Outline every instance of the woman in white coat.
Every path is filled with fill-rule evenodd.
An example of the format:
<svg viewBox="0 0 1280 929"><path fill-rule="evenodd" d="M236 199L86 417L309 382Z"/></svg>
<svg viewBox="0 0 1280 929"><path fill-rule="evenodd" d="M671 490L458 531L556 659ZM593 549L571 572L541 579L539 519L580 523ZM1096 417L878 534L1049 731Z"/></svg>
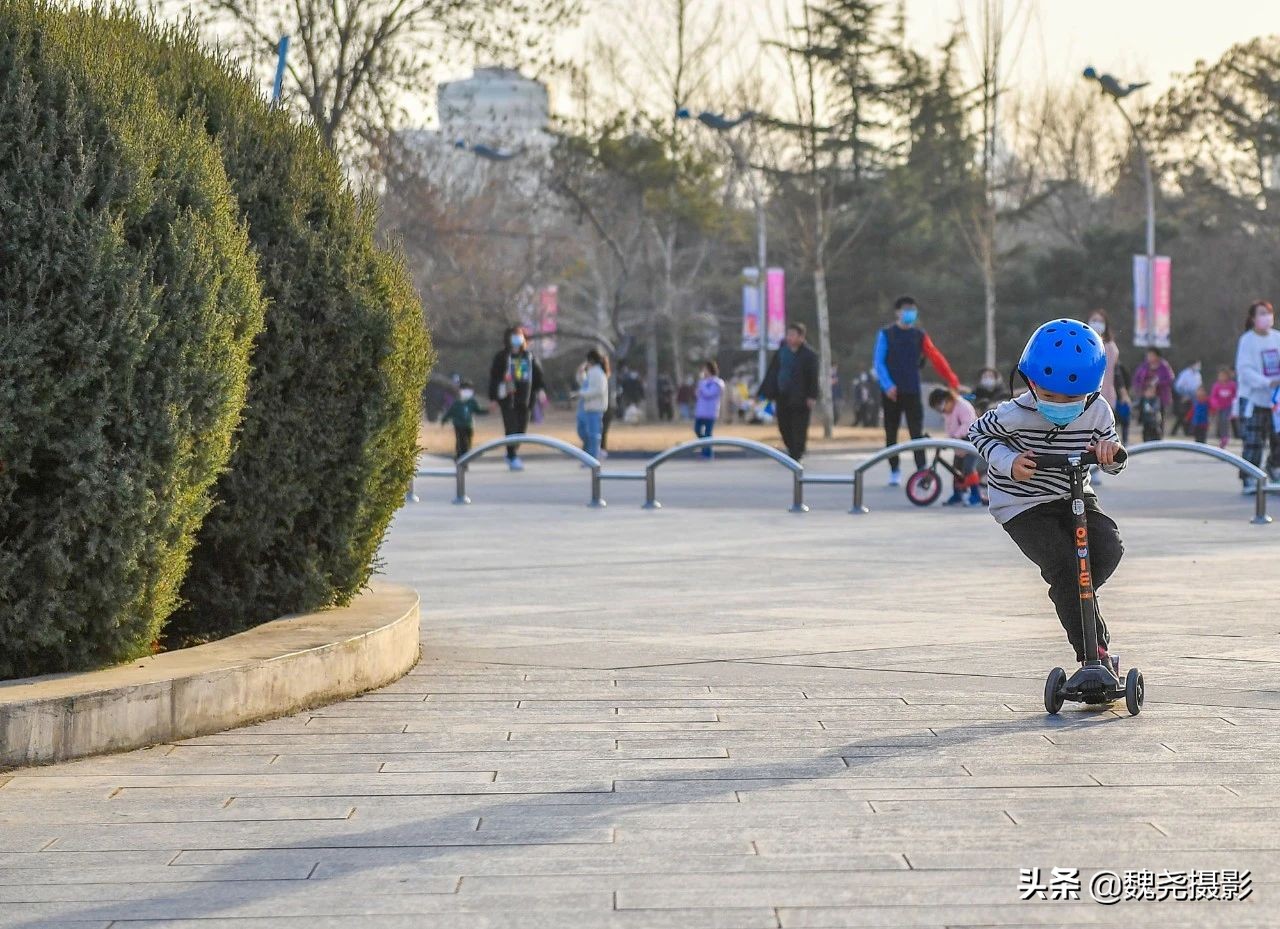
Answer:
<svg viewBox="0 0 1280 929"><path fill-rule="evenodd" d="M585 451L593 457L599 459L604 414L609 404L609 387L608 362L598 350L592 348L587 353L579 388L578 433Z"/></svg>
<svg viewBox="0 0 1280 929"><path fill-rule="evenodd" d="M1236 365L1241 420L1244 441L1243 458L1267 470L1273 480L1280 479L1280 437L1274 428L1273 415L1276 392L1280 385L1280 333L1274 330L1274 311L1270 302L1256 301L1249 307L1245 330L1238 342ZM1245 479L1245 493L1256 489L1251 479ZM1265 466L1263 462L1263 447L1270 447Z"/></svg>

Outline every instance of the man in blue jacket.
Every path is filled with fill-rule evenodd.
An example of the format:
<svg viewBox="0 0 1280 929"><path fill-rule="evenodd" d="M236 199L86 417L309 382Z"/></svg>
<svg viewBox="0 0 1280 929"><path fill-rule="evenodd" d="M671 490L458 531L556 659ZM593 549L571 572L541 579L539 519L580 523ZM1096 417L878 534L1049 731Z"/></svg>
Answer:
<svg viewBox="0 0 1280 929"><path fill-rule="evenodd" d="M958 389L959 381L946 359L923 330L918 327L918 307L913 296L901 296L894 302L895 323L881 330L877 338L874 356L874 367L879 380L887 447L897 443L901 419L905 415L910 436L914 439L923 436L923 413L920 372L926 358L951 389ZM889 486L899 486L901 481L899 456L889 458L891 472ZM917 449L914 453L917 470L926 467L926 452Z"/></svg>

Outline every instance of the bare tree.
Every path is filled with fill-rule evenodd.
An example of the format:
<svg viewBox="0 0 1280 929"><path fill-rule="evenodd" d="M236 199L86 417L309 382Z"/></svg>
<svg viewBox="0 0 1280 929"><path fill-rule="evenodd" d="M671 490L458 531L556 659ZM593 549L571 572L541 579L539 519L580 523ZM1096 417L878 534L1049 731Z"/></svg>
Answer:
<svg viewBox="0 0 1280 929"><path fill-rule="evenodd" d="M984 365L994 367L996 363L997 270L998 256L997 227L1001 183L1001 113L1007 70L1015 61L1029 21L1029 7L1024 0L973 0L977 12L971 16L966 0L959 0L959 12L972 48L977 66L976 109L979 115L981 151L980 158L981 195L976 209L961 216L959 225L968 248L978 266L984 289ZM1015 41L1012 49L1006 45L1010 37Z"/></svg>
<svg viewBox="0 0 1280 929"><path fill-rule="evenodd" d="M291 35L286 97L310 116L331 148L345 149L362 140L367 142L398 122L406 104L432 84L432 69L452 53L465 49L511 60L537 59L555 31L579 16L583 0L170 0L213 34L228 37L232 51L244 56L246 66L258 73L272 69L280 36Z"/></svg>

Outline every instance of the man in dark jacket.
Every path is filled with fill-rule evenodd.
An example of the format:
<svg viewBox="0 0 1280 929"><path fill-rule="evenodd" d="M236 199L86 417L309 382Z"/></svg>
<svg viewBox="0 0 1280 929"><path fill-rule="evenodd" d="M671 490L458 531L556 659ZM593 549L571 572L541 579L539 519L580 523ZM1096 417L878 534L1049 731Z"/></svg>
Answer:
<svg viewBox="0 0 1280 929"><path fill-rule="evenodd" d="M504 335L504 348L494 356L491 368L489 386L490 408L500 407L506 436L527 432L530 412L535 401L544 391L542 368L529 351L523 327L517 325L508 327ZM518 444L509 444L506 449L509 469L516 471L523 470L523 464L518 455Z"/></svg>
<svg viewBox="0 0 1280 929"><path fill-rule="evenodd" d="M774 402L775 414L782 439L790 456L798 462L805 453L811 413L819 396L818 355L805 341L806 327L797 321L787 327L785 342L772 357L758 396Z"/></svg>

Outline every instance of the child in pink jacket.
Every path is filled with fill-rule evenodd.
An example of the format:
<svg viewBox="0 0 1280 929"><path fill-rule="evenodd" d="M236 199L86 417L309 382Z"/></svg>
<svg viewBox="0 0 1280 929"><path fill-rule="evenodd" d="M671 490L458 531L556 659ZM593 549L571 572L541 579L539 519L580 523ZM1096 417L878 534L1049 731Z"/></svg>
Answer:
<svg viewBox="0 0 1280 929"><path fill-rule="evenodd" d="M959 395L956 391L944 388L936 388L929 394L929 406L943 415L947 437L967 441L969 428L977 420L977 414L971 403ZM962 475L956 479L951 497L943 505L981 506L985 504L980 492L979 455L956 452L955 465ZM969 494L966 500L964 492L967 488Z"/></svg>
<svg viewBox="0 0 1280 929"><path fill-rule="evenodd" d="M1209 408L1212 420L1215 424L1221 448L1226 448L1232 435L1231 424L1236 408L1237 385L1230 367L1219 367L1217 378L1209 393Z"/></svg>

